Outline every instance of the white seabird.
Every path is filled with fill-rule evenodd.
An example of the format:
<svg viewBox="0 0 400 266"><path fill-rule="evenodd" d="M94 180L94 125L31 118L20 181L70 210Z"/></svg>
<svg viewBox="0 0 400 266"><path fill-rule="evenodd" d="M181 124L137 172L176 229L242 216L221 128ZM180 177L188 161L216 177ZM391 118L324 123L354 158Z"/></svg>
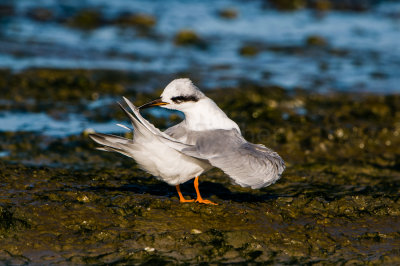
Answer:
<svg viewBox="0 0 400 266"><path fill-rule="evenodd" d="M134 130L133 140L112 135L97 133L89 135L94 141L102 145L100 150L117 152L132 158L138 163L141 168L156 177L176 187L181 202L191 202L195 200L186 200L182 195L179 185L191 179L195 178L194 184L197 195L196 203L216 204L210 201L202 199L198 186L198 179L200 175L214 167L220 168L230 177L233 182L243 187L249 187L256 189L268 186L276 182L280 177L285 168L284 160L275 152L261 144L254 144L246 141L243 137L237 124L233 121L217 106L215 102L203 94L188 78L174 80L165 88L160 98L136 108L127 98L123 97L133 114L128 111L120 104L124 112L130 117ZM139 109L147 108L157 106L169 109L178 110L184 113L185 119L180 123L162 132L141 116Z"/></svg>

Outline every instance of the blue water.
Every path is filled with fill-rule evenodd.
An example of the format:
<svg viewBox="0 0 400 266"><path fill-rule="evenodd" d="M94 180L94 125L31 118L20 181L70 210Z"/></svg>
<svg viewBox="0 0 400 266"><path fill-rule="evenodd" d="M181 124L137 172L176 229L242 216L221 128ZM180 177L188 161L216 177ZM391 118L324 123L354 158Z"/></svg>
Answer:
<svg viewBox="0 0 400 266"><path fill-rule="evenodd" d="M62 9L61 1L39 0L21 0L15 2L18 14L2 24L0 46L0 67L19 70L31 67L76 68L94 68L127 70L143 73L151 72L155 74L170 75L181 72L193 72L202 85L208 87L237 85L240 80L280 85L289 88L296 87L324 91L328 90L365 91L382 93L399 92L400 76L400 4L392 3L384 3L370 11L361 13L332 11L320 16L309 10L285 13L261 7L261 1L186 1L182 0L166 1L126 1L122 0L70 1ZM144 13L154 15L158 20L153 32L157 38L143 36L134 30L107 25L91 31L84 31L68 27L61 23L44 23L31 20L25 14L32 8L41 6L48 8L56 14L70 10L95 7L103 13L105 17L112 17L121 12ZM326 38L330 49L339 49L347 51L346 56L335 56L328 53L317 54L313 53L282 53L266 50L254 57L247 58L239 55L238 50L246 43L256 43L263 47L280 46L302 46L309 35L318 35ZM182 29L194 29L209 45L209 50L176 47L173 40L175 33ZM220 18L217 14L219 9L231 7L238 11L238 18L230 20ZM373 78L373 72L383 72L383 78ZM321 63L327 66L323 71L320 67Z"/></svg>
<svg viewBox="0 0 400 266"><path fill-rule="evenodd" d="M105 122L93 122L82 114L72 113L61 119L57 119L45 113L36 113L12 111L2 111L0 114L0 131L11 131L18 132L29 131L44 135L62 137L72 135L81 134L85 132L90 133L94 132L123 133L129 132L127 131L128 130L116 125L121 124L131 129L132 127L128 118L122 121L113 120ZM145 111L153 116L167 118L173 113L182 116L181 113L159 108L153 108ZM88 105L88 109L95 109L107 104L116 104L114 99L109 99L107 98L94 101Z"/></svg>
<svg viewBox="0 0 400 266"><path fill-rule="evenodd" d="M95 131L100 132L109 132L124 133L128 131L117 126L116 123L128 124L125 122L112 121L101 123L92 122L82 116L75 114L73 114L62 120L57 120L44 113L32 113L10 112L2 112L0 115L0 131L30 131L45 135L54 136L65 136L79 134L83 133L85 131L91 132Z"/></svg>
<svg viewBox="0 0 400 266"><path fill-rule="evenodd" d="M193 78L201 88L236 86L245 81L265 85L279 85L287 89L298 88L321 92L341 91L382 93L400 93L400 3L385 2L364 13L330 11L322 15L309 10L282 12L262 7L262 1L237 1L233 0L213 1L188 1L184 0L162 1L91 0L79 1L35 0L10 1L15 7L15 15L3 20L0 25L0 68L7 68L18 71L33 67L105 69L127 70L150 77L143 85L142 90L164 87L159 80L168 80L180 73ZM29 9L45 6L57 16L64 16L68 13L85 8L97 8L107 18L112 18L123 12L151 14L158 20L149 37L132 28L126 29L108 24L93 30L86 31L69 27L64 23L34 21L27 16ZM208 45L208 49L199 49L195 47L179 47L174 44L175 33L183 29L193 29ZM43 126L3 122L15 114L1 113L0 130L43 130ZM322 36L327 42L326 48L305 48L305 40L312 35ZM73 114L67 123L75 123L80 126L66 126L70 128L102 127ZM243 57L237 51L247 43L260 48L261 52L254 57ZM238 11L237 19L223 19L216 14L223 8L232 8ZM54 133L63 131L61 123L49 120ZM296 52L276 48L293 47L301 50ZM35 114L38 121L46 120L43 114ZM74 128L70 133L78 133Z"/></svg>

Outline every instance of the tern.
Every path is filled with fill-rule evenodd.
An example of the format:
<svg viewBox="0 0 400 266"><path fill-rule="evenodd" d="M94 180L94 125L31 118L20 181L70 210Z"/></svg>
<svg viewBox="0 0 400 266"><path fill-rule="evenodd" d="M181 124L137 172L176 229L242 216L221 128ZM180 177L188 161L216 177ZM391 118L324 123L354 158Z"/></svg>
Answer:
<svg viewBox="0 0 400 266"><path fill-rule="evenodd" d="M119 103L122 109L130 119L134 130L133 138L129 139L113 135L97 133L89 134L90 138L102 146L98 150L117 152L134 159L142 169L159 179L175 187L178 193L180 202L195 202L207 204L215 204L215 203L202 198L199 189L199 176L214 167L219 168L229 176L232 182L243 187L249 187L257 189L271 185L277 181L285 169L285 164L281 157L275 152L261 144L254 144L246 141L242 135L238 125L221 110L213 100L209 98L194 85L190 79L183 78L174 80L167 85L159 98L139 107L134 106L127 98L122 97L132 112L130 112ZM156 106L183 112L185 119L180 123L169 128L162 132L141 116L139 110ZM197 196L197 200L188 200L183 197L179 185L193 178ZM119 125L130 130L127 126Z"/></svg>

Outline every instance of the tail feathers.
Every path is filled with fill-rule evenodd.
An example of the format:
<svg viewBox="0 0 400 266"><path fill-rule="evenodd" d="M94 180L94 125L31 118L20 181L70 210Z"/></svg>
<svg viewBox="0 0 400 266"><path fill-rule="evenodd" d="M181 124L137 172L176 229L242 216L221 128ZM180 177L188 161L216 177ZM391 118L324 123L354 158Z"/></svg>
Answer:
<svg viewBox="0 0 400 266"><path fill-rule="evenodd" d="M98 133L90 134L89 137L93 140L99 144L105 146L100 148L101 150L108 151L115 151L130 157L132 157L132 152L137 148L134 144L134 140L141 138L141 143L154 138L158 140L171 148L179 152L186 148L192 148L193 145L189 145L178 141L155 127L145 119L141 115L137 107L134 106L127 98L123 97L126 103L131 109L132 113L123 107L122 104L118 103L121 108L124 112L130 119L134 130L134 139L132 140L113 135L104 134Z"/></svg>
<svg viewBox="0 0 400 266"><path fill-rule="evenodd" d="M130 117L132 121L135 120L141 127L150 132L155 136L161 141L169 147L178 151L182 151L185 148L189 148L193 146L191 145L185 144L176 140L165 133L161 131L152 124L142 117L140 113L138 108L133 105L126 97L122 97L131 110L136 117L134 119L133 115L120 105L121 107L125 112Z"/></svg>
<svg viewBox="0 0 400 266"><path fill-rule="evenodd" d="M103 145L103 147L96 148L99 150L117 152L129 157L133 157L132 156L128 150L132 150L133 142L133 140L113 135L104 134L100 133L92 133L94 134L89 134L89 137L97 143L101 145Z"/></svg>
<svg viewBox="0 0 400 266"><path fill-rule="evenodd" d="M114 144L125 144L123 145L129 144L133 144L133 140L118 136L109 134L95 133L91 134L89 134L89 137L96 142L103 145L107 146L111 146Z"/></svg>
<svg viewBox="0 0 400 266"><path fill-rule="evenodd" d="M95 148L98 150L110 152L116 152L124 155L128 157L132 157L132 155L127 152L123 150L111 147L109 147L103 146L105 147L101 147Z"/></svg>
<svg viewBox="0 0 400 266"><path fill-rule="evenodd" d="M146 131L148 131L148 129L136 118L127 110L123 107L121 103L118 102L118 104L120 107L124 112L130 119L133 127L135 131L135 135L136 134L146 135Z"/></svg>
<svg viewBox="0 0 400 266"><path fill-rule="evenodd" d="M141 124L140 125L144 127L149 131L155 135L161 136L162 134L162 132L153 126L153 125L143 118L139 112L137 107L132 104L126 97L123 97L123 98L126 103L130 108L133 113L135 114L136 118L132 117L134 116L124 108L123 108L121 104L120 105L121 107L128 116L133 120L134 120Z"/></svg>

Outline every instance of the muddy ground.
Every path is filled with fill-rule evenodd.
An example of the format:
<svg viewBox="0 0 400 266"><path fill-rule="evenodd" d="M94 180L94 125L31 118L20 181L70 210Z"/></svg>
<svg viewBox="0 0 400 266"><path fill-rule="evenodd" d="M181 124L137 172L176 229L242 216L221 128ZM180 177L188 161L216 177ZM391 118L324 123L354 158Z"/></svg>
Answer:
<svg viewBox="0 0 400 266"><path fill-rule="evenodd" d="M202 263L334 264L344 265L373 264L400 265L400 95L315 94L302 90L287 90L277 87L264 87L244 84L239 88L215 89L207 92L231 118L238 122L248 141L265 144L278 152L287 161L287 170L276 184L260 190L246 189L230 184L229 180L220 170L213 170L200 178L200 188L204 197L217 202L218 207L192 203L180 204L175 189L139 170L132 159L95 150L95 144L84 134L61 136L49 136L45 132L1 132L0 191L0 262L9 265L32 264L95 264L100 265ZM0 104L2 110L18 112L44 112L61 120L70 112L79 112L92 121L127 120L113 101L95 108L87 109L87 103L104 98L119 100L124 94L138 104L157 97L159 90L152 93L138 92L135 85L139 80L134 75L103 71L33 69L19 73L3 71L0 82L5 89ZM157 116L147 113L147 118L162 128L179 121L179 115ZM182 186L183 194L190 198L196 197L192 180Z"/></svg>

